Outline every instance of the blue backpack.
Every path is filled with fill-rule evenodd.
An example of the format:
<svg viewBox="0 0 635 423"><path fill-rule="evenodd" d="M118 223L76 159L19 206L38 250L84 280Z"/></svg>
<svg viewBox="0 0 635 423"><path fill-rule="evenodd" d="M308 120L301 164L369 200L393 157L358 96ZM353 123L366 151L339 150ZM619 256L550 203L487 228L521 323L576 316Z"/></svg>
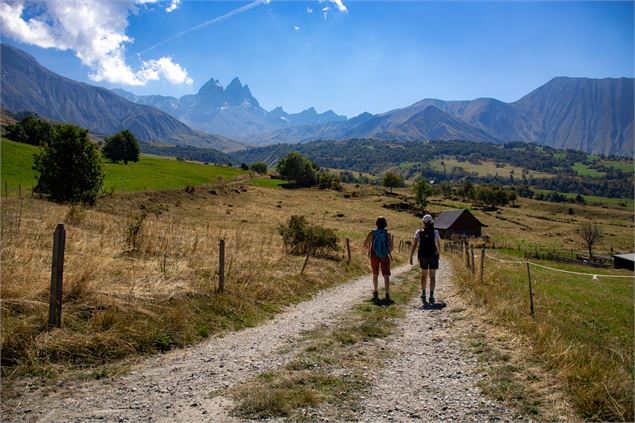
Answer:
<svg viewBox="0 0 635 423"><path fill-rule="evenodd" d="M388 238L388 232L384 229L377 229L373 231L373 243L372 248L374 253L378 258L383 259L390 256L390 242Z"/></svg>

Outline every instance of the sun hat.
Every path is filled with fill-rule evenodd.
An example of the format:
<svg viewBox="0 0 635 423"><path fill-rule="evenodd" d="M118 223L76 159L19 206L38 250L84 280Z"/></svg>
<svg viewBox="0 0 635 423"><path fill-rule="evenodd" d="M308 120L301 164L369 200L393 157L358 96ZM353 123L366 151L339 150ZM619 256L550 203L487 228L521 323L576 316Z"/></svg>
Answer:
<svg viewBox="0 0 635 423"><path fill-rule="evenodd" d="M431 215L429 214L427 214L423 216L422 221L426 223L428 222L432 222L433 219Z"/></svg>

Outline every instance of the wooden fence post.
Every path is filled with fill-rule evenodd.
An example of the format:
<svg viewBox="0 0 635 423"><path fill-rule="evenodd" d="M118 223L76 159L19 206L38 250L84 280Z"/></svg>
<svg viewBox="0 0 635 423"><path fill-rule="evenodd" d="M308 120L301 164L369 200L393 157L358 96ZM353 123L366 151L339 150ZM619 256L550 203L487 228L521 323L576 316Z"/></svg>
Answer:
<svg viewBox="0 0 635 423"><path fill-rule="evenodd" d="M351 262L351 258L350 243L350 239L348 238L346 238L347 257L347 264L350 264Z"/></svg>
<svg viewBox="0 0 635 423"><path fill-rule="evenodd" d="M309 245L307 249L307 254L302 268L300 274L304 274L303 273L308 263L309 259L309 258L312 253L313 246L311 245Z"/></svg>
<svg viewBox="0 0 635 423"><path fill-rule="evenodd" d="M472 243L471 248L471 266L472 274L476 273L475 272L475 268L474 251L474 246Z"/></svg>
<svg viewBox="0 0 635 423"><path fill-rule="evenodd" d="M530 314L532 318L532 320L535 316L534 312L533 293L531 281L531 276L529 263L530 262L526 261L527 272L528 276L529 295L530 303Z"/></svg>
<svg viewBox="0 0 635 423"><path fill-rule="evenodd" d="M21 199L22 199L22 197L21 184L18 184L18 198Z"/></svg>
<svg viewBox="0 0 635 423"><path fill-rule="evenodd" d="M58 224L54 232L51 277L50 294L49 311L48 328L61 328L62 296L64 257L66 232L63 224Z"/></svg>
<svg viewBox="0 0 635 423"><path fill-rule="evenodd" d="M484 245L482 248L480 260L480 281L481 285L483 283L484 269L484 265L485 253L486 249Z"/></svg>
<svg viewBox="0 0 635 423"><path fill-rule="evenodd" d="M225 240L221 239L219 243L219 280L218 291L222 293L224 290L225 274L224 270L225 264Z"/></svg>
<svg viewBox="0 0 635 423"><path fill-rule="evenodd" d="M468 241L466 239L464 242L464 253L466 262L466 266L469 270L470 266L469 247Z"/></svg>

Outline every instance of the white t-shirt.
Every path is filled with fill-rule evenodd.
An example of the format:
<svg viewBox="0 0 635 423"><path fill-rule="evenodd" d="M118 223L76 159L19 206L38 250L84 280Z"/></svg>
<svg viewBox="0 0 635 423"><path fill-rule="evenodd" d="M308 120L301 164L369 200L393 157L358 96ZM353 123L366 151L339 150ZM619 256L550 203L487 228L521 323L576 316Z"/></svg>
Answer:
<svg viewBox="0 0 635 423"><path fill-rule="evenodd" d="M424 229L417 229L417 232L416 230L414 238L416 241L420 241L420 232L424 231L422 230ZM439 233L435 228L434 232L435 242L441 241L440 240L441 238Z"/></svg>

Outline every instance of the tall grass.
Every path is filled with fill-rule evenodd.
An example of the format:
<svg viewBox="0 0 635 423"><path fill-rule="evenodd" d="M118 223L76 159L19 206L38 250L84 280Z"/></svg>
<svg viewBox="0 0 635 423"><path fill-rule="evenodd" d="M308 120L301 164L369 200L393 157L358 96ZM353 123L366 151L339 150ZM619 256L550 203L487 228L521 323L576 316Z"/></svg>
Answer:
<svg viewBox="0 0 635 423"><path fill-rule="evenodd" d="M367 260L361 250L361 242L371 221L366 214L375 206L370 202L351 202L338 194L309 190L294 191L251 188L246 193L237 186L226 185L185 191L171 191L116 195L102 200L95 209L81 209L34 199L5 198L2 205L1 262L0 310L2 318L2 370L5 382L11 383L12 376L29 374L56 377L70 369L95 368L125 358L194 343L215 333L250 326L270 317L283 306L307 298L312 292L367 272ZM275 226L297 213L305 215L312 222L334 228L352 238L352 264L347 266L341 250L332 258L312 258L304 275L298 275L305 257L286 255ZM66 223L67 236L63 294L62 330L46 331L53 229L60 222ZM221 238L226 241L225 293L217 294L218 244ZM395 213L391 223L408 227L415 218ZM334 219L333 210L349 208L346 218Z"/></svg>
<svg viewBox="0 0 635 423"><path fill-rule="evenodd" d="M531 267L535 307L535 320L529 316L529 303L527 273L524 265L499 264L486 258L483 284L470 272L463 270L457 271L457 281L476 305L484 307L493 317L495 322L527 338L532 346L531 357L543 363L564 386L580 418L592 421L633 421L633 279L606 279L594 280L590 277L565 274ZM589 268L544 262L548 266L589 273ZM629 274L624 272L602 269L602 273ZM457 261L456 269L464 269Z"/></svg>

